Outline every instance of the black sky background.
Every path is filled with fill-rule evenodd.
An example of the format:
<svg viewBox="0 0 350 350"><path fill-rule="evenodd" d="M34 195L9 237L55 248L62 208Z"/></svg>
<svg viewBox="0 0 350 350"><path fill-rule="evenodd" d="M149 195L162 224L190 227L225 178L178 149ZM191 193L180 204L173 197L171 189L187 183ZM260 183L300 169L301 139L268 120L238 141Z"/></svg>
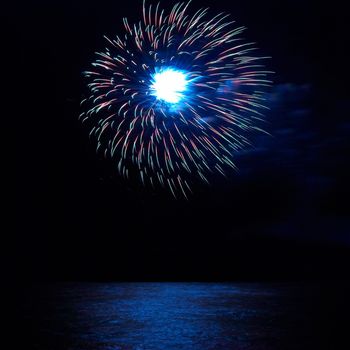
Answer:
<svg viewBox="0 0 350 350"><path fill-rule="evenodd" d="M246 26L245 38L256 42L263 55L272 56L267 66L274 71L274 86L268 95L271 111L267 113L267 128L273 137L254 135L255 148L236 155L239 174L231 174L228 181L217 180L211 187L199 186L189 201L175 199L162 192L154 193L119 179L113 163L96 154L88 133L78 120L80 101L86 92L82 73L94 59L94 52L104 48L103 35L111 36L122 31L122 16L136 21L141 14L141 1L80 1L21 2L3 12L9 31L14 37L15 62L21 74L16 91L20 95L14 108L16 124L16 241L14 259L21 280L273 280L347 278L350 259L349 176L349 141L350 131L348 81L345 76L347 63L345 11L334 2L322 5L308 1L193 1L192 9L209 5L213 13L224 11L231 13L237 24Z"/></svg>

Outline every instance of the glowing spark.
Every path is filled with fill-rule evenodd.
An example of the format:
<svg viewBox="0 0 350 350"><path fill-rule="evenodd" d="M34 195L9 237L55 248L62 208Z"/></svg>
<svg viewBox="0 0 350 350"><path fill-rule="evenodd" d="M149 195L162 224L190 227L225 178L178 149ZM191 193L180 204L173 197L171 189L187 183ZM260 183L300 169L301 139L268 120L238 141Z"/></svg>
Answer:
<svg viewBox="0 0 350 350"><path fill-rule="evenodd" d="M153 90L152 95L155 95L158 99L163 100L170 103L178 103L183 96L182 92L186 90L187 83L185 74L181 72L171 69L166 69L161 72L154 75L154 81L150 88Z"/></svg>

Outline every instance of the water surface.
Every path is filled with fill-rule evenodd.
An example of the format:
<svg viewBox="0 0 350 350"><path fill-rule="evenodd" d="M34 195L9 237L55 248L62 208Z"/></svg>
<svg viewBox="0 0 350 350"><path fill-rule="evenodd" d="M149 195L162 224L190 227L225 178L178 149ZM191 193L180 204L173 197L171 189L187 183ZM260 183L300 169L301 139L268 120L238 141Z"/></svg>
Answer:
<svg viewBox="0 0 350 350"><path fill-rule="evenodd" d="M44 287L37 287L28 298L23 312L27 326L29 348L44 350L67 349L72 350L198 350L235 349L239 350L258 349L308 349L315 348L312 326L303 295L298 288L288 285L238 284L222 283L135 283L75 284L70 283Z"/></svg>

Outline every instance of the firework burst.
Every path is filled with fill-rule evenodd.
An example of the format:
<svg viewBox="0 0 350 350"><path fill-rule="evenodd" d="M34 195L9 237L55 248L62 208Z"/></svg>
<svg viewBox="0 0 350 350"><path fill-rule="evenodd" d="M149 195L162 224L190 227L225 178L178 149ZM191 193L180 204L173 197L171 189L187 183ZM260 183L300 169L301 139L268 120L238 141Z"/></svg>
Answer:
<svg viewBox="0 0 350 350"><path fill-rule="evenodd" d="M250 145L247 137L251 131L260 129L257 125L262 116L261 112L264 107L264 87L269 86L268 73L260 62L263 57L255 57L253 44L244 42L240 37L244 27L232 27L233 21L228 20L229 15L221 13L208 19L208 9L200 9L192 15L187 14L190 2L176 4L168 13L160 8L160 4L146 6L144 1L142 22L132 25L124 18L125 35L110 39L105 37L108 43L104 52L99 52L91 70L83 73L88 79L89 97L83 101L84 111L81 115L83 122L90 122L92 135L97 139L97 149L115 160L118 170L125 177L135 174L145 183L167 187L175 195L180 191L185 197L190 190L191 183L198 178L208 183L208 174L217 172L224 175L227 168L235 168L234 156L237 151Z"/></svg>

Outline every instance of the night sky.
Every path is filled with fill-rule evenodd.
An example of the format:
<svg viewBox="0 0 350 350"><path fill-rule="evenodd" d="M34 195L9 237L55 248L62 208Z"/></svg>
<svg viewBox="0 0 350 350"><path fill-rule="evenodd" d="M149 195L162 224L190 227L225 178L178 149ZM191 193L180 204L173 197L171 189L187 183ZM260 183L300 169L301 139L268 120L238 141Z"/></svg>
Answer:
<svg viewBox="0 0 350 350"><path fill-rule="evenodd" d="M238 153L236 159L239 172L214 181L211 186L199 185L189 200L175 200L167 192L150 190L119 178L115 164L95 152L95 145L88 137L88 131L78 119L81 100L87 93L82 73L94 59L94 52L104 49L103 35L111 36L123 32L122 17L127 16L131 23L141 15L141 0L115 1L78 1L37 1L17 3L3 13L14 48L7 54L14 58L15 71L20 74L14 94L17 102L6 115L17 123L14 138L16 153L16 249L14 258L19 278L32 281L158 280L287 280L345 278L350 265L349 166L350 134L348 80L345 75L349 60L345 52L346 38L345 11L333 2L323 5L318 2L293 0L277 1L193 1L192 9L209 6L214 14L223 11L231 13L237 24L248 27L243 38L256 42L261 54L273 57L266 64L274 73L274 84L268 94L270 111L266 113L266 128L273 136L252 135L255 147Z"/></svg>

